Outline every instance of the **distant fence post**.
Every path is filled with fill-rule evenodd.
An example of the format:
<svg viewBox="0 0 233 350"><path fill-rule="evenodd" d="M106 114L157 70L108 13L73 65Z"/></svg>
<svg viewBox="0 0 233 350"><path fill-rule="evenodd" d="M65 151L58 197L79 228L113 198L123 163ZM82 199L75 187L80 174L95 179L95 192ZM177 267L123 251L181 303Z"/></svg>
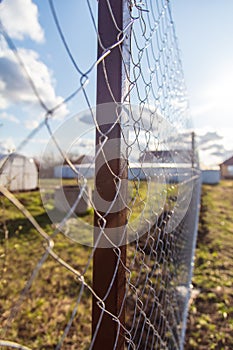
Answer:
<svg viewBox="0 0 233 350"><path fill-rule="evenodd" d="M121 43L124 33L122 32L126 22L130 20L128 0L98 0L98 32L99 36L98 51L98 59L102 56L105 49L116 44L109 54L97 67L97 109L96 114L97 126L96 131L95 192L111 205L116 195L116 180L128 179L127 157L122 152L122 141L121 123L116 111L117 103L125 102L128 93L125 72L129 59L125 58L123 63L126 42L130 37L126 38ZM125 338L123 328L125 321L124 299L126 282L125 278L126 248L125 244L116 249L112 248L100 248L97 243L93 259L93 288L98 297L102 299L104 304L100 306L97 299L93 295L92 324L92 342L94 350L112 349L123 350ZM127 215L126 208L121 209L117 212L108 212L97 205L98 209L95 213L95 219L94 240L97 241L99 237L108 244L105 234L108 229L117 228L126 226ZM114 159L106 160L109 150L112 146L112 141L116 145L114 152ZM105 112L100 104L112 103ZM116 315L115 321L112 315Z"/></svg>
<svg viewBox="0 0 233 350"><path fill-rule="evenodd" d="M195 164L196 151L195 146L195 133L193 132L191 133L192 145L191 158L192 168L194 168Z"/></svg>

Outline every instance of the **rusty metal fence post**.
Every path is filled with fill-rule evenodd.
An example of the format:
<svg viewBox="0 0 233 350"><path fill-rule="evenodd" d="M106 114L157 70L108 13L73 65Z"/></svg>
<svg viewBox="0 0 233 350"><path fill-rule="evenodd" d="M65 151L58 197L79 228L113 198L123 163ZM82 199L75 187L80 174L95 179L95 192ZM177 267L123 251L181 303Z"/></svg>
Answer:
<svg viewBox="0 0 233 350"><path fill-rule="evenodd" d="M116 199L117 191L117 183L127 179L128 172L126 156L122 150L122 144L121 119L120 115L121 103L125 101L128 94L127 87L127 81L124 77L127 69L124 58L125 42L130 39L126 37L124 30L126 22L130 20L128 0L100 0L98 4L98 32L99 36L98 47L98 58L100 58L109 47L111 52L97 67L97 100L96 119L97 123L96 134L95 191L105 203L110 203ZM94 241L97 242L100 238L101 244L96 243L93 261L93 290L104 303L99 304L97 299L93 295L92 322L92 342L94 350L111 349L124 350L124 338L125 310L124 305L125 287L126 239L124 230L127 220L127 211L126 207L113 212L106 210L95 199L95 218ZM116 235L121 235L122 244L109 247L108 232L111 228ZM109 152L113 152L114 156L109 156ZM127 192L124 187L125 197ZM108 104L106 108L102 104Z"/></svg>

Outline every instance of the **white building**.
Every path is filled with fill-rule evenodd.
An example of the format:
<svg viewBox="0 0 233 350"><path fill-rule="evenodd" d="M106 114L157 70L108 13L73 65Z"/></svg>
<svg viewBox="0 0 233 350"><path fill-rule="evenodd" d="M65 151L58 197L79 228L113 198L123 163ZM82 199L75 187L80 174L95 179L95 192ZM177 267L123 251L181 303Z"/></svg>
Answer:
<svg viewBox="0 0 233 350"><path fill-rule="evenodd" d="M0 155L0 185L4 185L6 187L11 191L19 191L32 190L38 188L38 171L34 161L32 158L28 158L22 155L18 154L11 154L9 155Z"/></svg>

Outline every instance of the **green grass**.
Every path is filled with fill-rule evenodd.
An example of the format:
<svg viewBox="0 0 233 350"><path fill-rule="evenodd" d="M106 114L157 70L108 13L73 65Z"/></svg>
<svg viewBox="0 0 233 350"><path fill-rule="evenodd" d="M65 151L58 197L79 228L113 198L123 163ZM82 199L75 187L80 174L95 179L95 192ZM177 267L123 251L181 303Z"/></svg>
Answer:
<svg viewBox="0 0 233 350"><path fill-rule="evenodd" d="M77 278L52 258L48 257L38 271L38 275L34 278L31 286L27 289L27 284L45 251L44 247L45 242L26 217L5 198L0 196L0 238L1 242L0 253L0 323L2 327L0 331L0 338L18 342L33 349L54 349L66 326L76 302L82 285ZM129 219L132 224L138 225L141 214L154 220L156 210L162 211L165 205L174 205L169 198L177 193L176 186L169 185L168 187L151 182L149 188L147 183L143 181L139 183L130 182L128 203L131 209ZM76 315L62 349L68 350L87 349L90 342L91 328L91 305L92 299L90 291L85 287L83 291ZM92 285L92 264L84 271L92 249L67 238L63 233L58 233L56 237L53 237L55 244L54 250L60 257L83 275L88 285ZM15 193L16 198L24 205L47 234L52 236L55 226L51 221L42 204L39 191ZM58 183L52 180L47 182L45 186L49 196L50 210L54 210L53 195L53 189ZM89 210L81 219L90 224L92 229L93 210ZM153 212L148 203L158 203ZM70 180L65 180L63 184L75 184ZM86 234L83 230L78 236L83 235L83 241ZM129 247L128 259L133 255Z"/></svg>
<svg viewBox="0 0 233 350"><path fill-rule="evenodd" d="M75 304L81 285L77 278L50 257L45 262L40 269L38 275L28 292L21 297L21 293L35 268L44 253L43 240L22 213L11 204L5 198L1 197L1 209L0 218L2 223L1 230L1 249L0 253L1 273L0 291L1 297L0 303L2 328L0 334L1 338L17 341L34 349L54 349L68 321ZM91 328L91 301L90 292L85 288L77 314L70 331L69 336L65 342L64 349L75 349L80 348L84 349L89 344ZM55 239L55 252L74 268L81 272L86 265L90 251L87 247L82 246L69 240L61 233ZM42 205L39 192L33 192L17 193L17 197L31 213L41 226L48 234L52 234L54 229ZM92 271L91 265L84 275L86 280L90 285ZM5 239L6 235L10 238Z"/></svg>
<svg viewBox="0 0 233 350"><path fill-rule="evenodd" d="M22 293L38 263L45 252L43 239L24 215L18 210L5 198L0 196L1 203L0 216L1 228L0 269L1 273L0 290L1 297L0 306L1 313L0 322L2 326L0 337L21 343L35 349L54 349L68 321L80 291L81 284L75 276L50 257L44 262L27 293ZM91 294L86 287L83 292L76 316L64 344L63 349L85 349L90 342L91 326ZM92 248L75 243L60 233L54 238L55 244L54 251L69 264L81 273L86 265ZM42 204L39 191L15 193L17 198L28 210L47 234L52 235L55 227L51 222ZM132 209L132 216L130 220L134 220L142 213L143 207L146 214L145 202L149 193L146 182L141 182L140 185L131 183L129 187L130 194L129 202ZM50 194L50 210L54 210L51 189L58 184L52 180L46 182L45 186ZM90 286L92 282L92 262L84 275L85 279ZM93 210L89 210L81 219L91 224L93 219ZM62 184L74 184L69 179ZM80 233L85 236L84 232Z"/></svg>
<svg viewBox="0 0 233 350"><path fill-rule="evenodd" d="M233 294L232 290L233 280L233 222L232 218L233 198L233 181L222 181L218 186L203 186L202 199L197 249L196 254L193 284L200 292L197 297L191 305L186 340L186 350L190 349L210 349L227 350L233 349Z"/></svg>

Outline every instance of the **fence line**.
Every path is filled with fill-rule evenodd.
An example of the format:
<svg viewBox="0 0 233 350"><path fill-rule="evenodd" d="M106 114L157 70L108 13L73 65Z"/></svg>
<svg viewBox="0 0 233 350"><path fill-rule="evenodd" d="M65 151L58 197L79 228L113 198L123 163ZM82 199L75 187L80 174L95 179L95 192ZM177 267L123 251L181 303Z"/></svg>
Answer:
<svg viewBox="0 0 233 350"><path fill-rule="evenodd" d="M14 152L0 160L1 222L1 240L5 245L2 251L2 299L7 298L7 302L1 302L2 316L1 347L41 349L118 349L183 349L197 230L200 195L200 177L194 137L190 130L189 111L179 50L169 0L127 1L101 0L97 3L90 0L78 4L70 3L65 6L72 21L72 11L76 11L80 21L75 21L79 46L78 56L63 18L62 5L51 0L38 6L41 15L50 12L50 21L61 43L60 50L64 60L60 69L66 69L67 81L72 78L62 92L65 97L57 96L45 64L41 62L36 51L21 48L15 44L17 38L5 15L11 9L6 0L1 3L0 28L3 45L2 57L17 73L23 84L18 88L27 91L17 105L22 114L27 113L32 122L39 111L43 114L31 132L22 138ZM39 143L39 134L47 131L46 147L40 157L39 190L12 193L10 186L21 172L17 153L30 154L33 143ZM8 95L12 97L9 76L3 77L4 84L9 87ZM41 72L35 72L34 66L41 67ZM51 48L47 55L55 55ZM21 105L22 101L27 105L27 110ZM56 72L58 81L63 78ZM57 123L58 118L62 118L62 124Z"/></svg>

